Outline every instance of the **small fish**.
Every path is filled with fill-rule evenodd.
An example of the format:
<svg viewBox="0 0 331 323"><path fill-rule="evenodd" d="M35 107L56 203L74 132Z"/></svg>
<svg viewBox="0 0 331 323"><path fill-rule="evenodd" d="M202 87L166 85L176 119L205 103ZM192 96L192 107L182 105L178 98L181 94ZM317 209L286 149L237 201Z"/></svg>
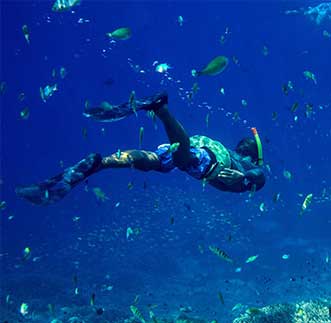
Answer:
<svg viewBox="0 0 331 323"><path fill-rule="evenodd" d="M227 26L224 33L224 34L221 35L220 40L221 45L223 45L226 41L228 38L230 34L229 28Z"/></svg>
<svg viewBox="0 0 331 323"><path fill-rule="evenodd" d="M259 256L260 255L256 255L248 257L246 261L244 262L249 263L254 262Z"/></svg>
<svg viewBox="0 0 331 323"><path fill-rule="evenodd" d="M130 181L128 184L129 185L127 185L129 190L132 190L134 186L133 182Z"/></svg>
<svg viewBox="0 0 331 323"><path fill-rule="evenodd" d="M83 138L85 138L86 139L88 135L87 128L85 127L82 128L82 132Z"/></svg>
<svg viewBox="0 0 331 323"><path fill-rule="evenodd" d="M284 170L283 173L283 175L286 179L291 180L292 180L292 176L293 177L291 172L287 170Z"/></svg>
<svg viewBox="0 0 331 323"><path fill-rule="evenodd" d="M0 86L0 95L2 95L6 92L7 84L5 81L1 81Z"/></svg>
<svg viewBox="0 0 331 323"><path fill-rule="evenodd" d="M290 257L291 256L287 254L283 254L282 257L283 260L288 260Z"/></svg>
<svg viewBox="0 0 331 323"><path fill-rule="evenodd" d="M310 71L307 70L303 72L304 77L308 80L311 80L315 83L313 84L317 84L317 80L315 74Z"/></svg>
<svg viewBox="0 0 331 323"><path fill-rule="evenodd" d="M156 72L161 73L165 73L170 69L172 68L169 64L165 63L161 63L157 65L156 64L155 70Z"/></svg>
<svg viewBox="0 0 331 323"><path fill-rule="evenodd" d="M300 214L299 213L300 217L307 209L310 205L312 201L313 195L312 193L311 193L307 195L304 200L302 204Z"/></svg>
<svg viewBox="0 0 331 323"><path fill-rule="evenodd" d="M31 256L31 249L29 247L25 247L23 251L23 260L28 260Z"/></svg>
<svg viewBox="0 0 331 323"><path fill-rule="evenodd" d="M196 81L193 85L191 90L188 95L188 99L191 100L192 100L195 95L199 90L200 89L198 84Z"/></svg>
<svg viewBox="0 0 331 323"><path fill-rule="evenodd" d="M115 208L118 208L120 206L120 202L118 202L115 204Z"/></svg>
<svg viewBox="0 0 331 323"><path fill-rule="evenodd" d="M173 225L175 220L174 216L171 216L170 219L170 224Z"/></svg>
<svg viewBox="0 0 331 323"><path fill-rule="evenodd" d="M283 84L282 86L282 90L285 95L287 96L289 92L289 88L288 88L287 84Z"/></svg>
<svg viewBox="0 0 331 323"><path fill-rule="evenodd" d="M265 207L265 203L263 201L259 206L259 210L262 212L266 211Z"/></svg>
<svg viewBox="0 0 331 323"><path fill-rule="evenodd" d="M280 193L275 193L273 196L273 202L276 203L279 201L280 197Z"/></svg>
<svg viewBox="0 0 331 323"><path fill-rule="evenodd" d="M10 297L9 293L6 297L6 304L9 304L10 302Z"/></svg>
<svg viewBox="0 0 331 323"><path fill-rule="evenodd" d="M134 235L134 232L131 227L128 227L126 231L126 238L128 241L130 237L133 233Z"/></svg>
<svg viewBox="0 0 331 323"><path fill-rule="evenodd" d="M70 10L72 7L80 4L81 0L56 0L54 4L53 3L52 11L57 12L61 12Z"/></svg>
<svg viewBox="0 0 331 323"><path fill-rule="evenodd" d="M76 274L73 275L73 280L74 286L77 286L78 284L78 278Z"/></svg>
<svg viewBox="0 0 331 323"><path fill-rule="evenodd" d="M226 36L225 35L221 35L220 39L220 43L223 45L226 41Z"/></svg>
<svg viewBox="0 0 331 323"><path fill-rule="evenodd" d="M200 244L199 243L198 248L199 251L202 255L204 252L204 247Z"/></svg>
<svg viewBox="0 0 331 323"><path fill-rule="evenodd" d="M139 304L138 303L140 299L140 295L136 295L134 300L133 305Z"/></svg>
<svg viewBox="0 0 331 323"><path fill-rule="evenodd" d="M6 201L2 200L4 201L0 201L0 211L2 211L6 209L7 205Z"/></svg>
<svg viewBox="0 0 331 323"><path fill-rule="evenodd" d="M45 103L54 93L54 92L58 90L57 85L58 84L54 84L53 86L48 85L44 87L45 88L40 87L40 94L41 98Z"/></svg>
<svg viewBox="0 0 331 323"><path fill-rule="evenodd" d="M313 104L309 103L308 103L306 104L305 105L305 114L306 118L310 118L312 116L313 112Z"/></svg>
<svg viewBox="0 0 331 323"><path fill-rule="evenodd" d="M238 303L234 305L232 309L232 311L236 311L244 307L243 306L241 303Z"/></svg>
<svg viewBox="0 0 331 323"><path fill-rule="evenodd" d="M331 39L331 35L327 30L323 30L323 33L322 33L324 37L329 39L330 37Z"/></svg>
<svg viewBox="0 0 331 323"><path fill-rule="evenodd" d="M177 21L180 27L184 26L183 25L184 20L182 16L180 16L182 15L178 16Z"/></svg>
<svg viewBox="0 0 331 323"><path fill-rule="evenodd" d="M29 32L28 27L27 25L23 25L22 27L22 31L25 39L28 44L30 44L30 36Z"/></svg>
<svg viewBox="0 0 331 323"><path fill-rule="evenodd" d="M224 305L225 304L223 296L221 292L218 292L218 297L222 305Z"/></svg>
<svg viewBox="0 0 331 323"><path fill-rule="evenodd" d="M239 65L239 60L236 56L232 56L232 60L235 65Z"/></svg>
<svg viewBox="0 0 331 323"><path fill-rule="evenodd" d="M298 102L294 102L290 109L291 112L294 113L295 113L299 106L299 103Z"/></svg>
<svg viewBox="0 0 331 323"><path fill-rule="evenodd" d="M93 306L95 305L95 297L96 297L95 293L92 293L90 299L90 305Z"/></svg>
<svg viewBox="0 0 331 323"><path fill-rule="evenodd" d="M17 98L19 102L22 102L25 98L25 93L23 92L21 92L18 96Z"/></svg>
<svg viewBox="0 0 331 323"><path fill-rule="evenodd" d="M294 87L292 81L288 81L287 86L289 90L294 91Z"/></svg>
<svg viewBox="0 0 331 323"><path fill-rule="evenodd" d="M225 89L223 87L220 89L220 93L223 95L225 95Z"/></svg>
<svg viewBox="0 0 331 323"><path fill-rule="evenodd" d="M272 111L272 119L273 121L277 120L278 116L278 113L274 111L273 113Z"/></svg>
<svg viewBox="0 0 331 323"><path fill-rule="evenodd" d="M129 105L132 109L134 112L137 118L138 115L137 114L136 107L137 109L135 95L135 91L131 91L131 93L129 99Z"/></svg>
<svg viewBox="0 0 331 323"><path fill-rule="evenodd" d="M22 303L20 307L20 313L24 316L26 316L28 314L28 310L29 306L25 303Z"/></svg>
<svg viewBox="0 0 331 323"><path fill-rule="evenodd" d="M55 78L56 76L56 70L54 67L52 70L52 77Z"/></svg>
<svg viewBox="0 0 331 323"><path fill-rule="evenodd" d="M139 132L139 147L141 150L142 144L144 133L144 127L140 127Z"/></svg>
<svg viewBox="0 0 331 323"><path fill-rule="evenodd" d="M112 38L118 40L126 40L132 37L132 33L130 29L131 28L126 27L122 27L117 29L112 32L105 34L110 38Z"/></svg>
<svg viewBox="0 0 331 323"><path fill-rule="evenodd" d="M21 119L26 120L29 118L30 114L29 108L27 107L23 109L20 113L20 115Z"/></svg>
<svg viewBox="0 0 331 323"><path fill-rule="evenodd" d="M60 70L60 75L61 79L64 79L66 77L67 73L67 71L65 67L61 67Z"/></svg>
<svg viewBox="0 0 331 323"><path fill-rule="evenodd" d="M241 103L243 107L247 107L248 104L246 100L244 98L243 100L242 98Z"/></svg>
<svg viewBox="0 0 331 323"><path fill-rule="evenodd" d="M47 305L50 315L54 316L55 313L54 306L53 304L49 304Z"/></svg>
<svg viewBox="0 0 331 323"><path fill-rule="evenodd" d="M34 257L32 258L32 262L37 262L42 258L39 256Z"/></svg>
<svg viewBox="0 0 331 323"><path fill-rule="evenodd" d="M218 56L213 59L200 71L198 71L194 69L191 71L192 75L192 76L197 77L203 75L214 76L219 74L224 71L228 64L228 58L224 56Z"/></svg>
<svg viewBox="0 0 331 323"><path fill-rule="evenodd" d="M202 191L204 192L206 187L208 183L208 182L207 178L203 178L201 182L202 184Z"/></svg>
<svg viewBox="0 0 331 323"><path fill-rule="evenodd" d="M146 323L146 322L141 313L137 307L133 305L131 305L130 308L131 311L136 319L137 319L142 323Z"/></svg>
<svg viewBox="0 0 331 323"><path fill-rule="evenodd" d="M101 189L102 188L96 187L94 189L93 187L93 192L95 195L98 201L104 202L109 199L106 195Z"/></svg>
<svg viewBox="0 0 331 323"><path fill-rule="evenodd" d="M208 128L209 127L209 123L210 113L209 111L206 115L205 119L206 127Z"/></svg>
<svg viewBox="0 0 331 323"><path fill-rule="evenodd" d="M264 45L262 49L262 53L264 56L268 56L269 55L269 51L268 47Z"/></svg>
<svg viewBox="0 0 331 323"><path fill-rule="evenodd" d="M78 222L80 219L80 217L76 216L72 218L73 223L74 222Z"/></svg>
<svg viewBox="0 0 331 323"><path fill-rule="evenodd" d="M220 258L228 262L233 263L233 260L223 251L217 247L215 246L209 246L209 250Z"/></svg>
<svg viewBox="0 0 331 323"><path fill-rule="evenodd" d="M232 119L236 122L237 121L240 119L239 113L238 112L234 112L233 115Z"/></svg>

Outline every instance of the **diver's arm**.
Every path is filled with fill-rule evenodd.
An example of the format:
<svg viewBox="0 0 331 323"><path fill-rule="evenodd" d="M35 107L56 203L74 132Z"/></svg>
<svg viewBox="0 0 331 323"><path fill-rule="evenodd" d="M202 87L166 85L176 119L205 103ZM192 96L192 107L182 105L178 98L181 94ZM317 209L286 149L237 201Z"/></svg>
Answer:
<svg viewBox="0 0 331 323"><path fill-rule="evenodd" d="M257 167L246 172L245 175L244 181L245 183L246 190L252 190L254 186L256 191L260 189L264 186L265 182L265 176L263 171L261 167Z"/></svg>
<svg viewBox="0 0 331 323"><path fill-rule="evenodd" d="M231 169L226 169L220 172L217 178L214 179L208 182L216 188L225 191L238 192L251 191L255 186L255 190L259 190L264 186L265 182L265 176L261 168L255 168L243 173L237 170Z"/></svg>

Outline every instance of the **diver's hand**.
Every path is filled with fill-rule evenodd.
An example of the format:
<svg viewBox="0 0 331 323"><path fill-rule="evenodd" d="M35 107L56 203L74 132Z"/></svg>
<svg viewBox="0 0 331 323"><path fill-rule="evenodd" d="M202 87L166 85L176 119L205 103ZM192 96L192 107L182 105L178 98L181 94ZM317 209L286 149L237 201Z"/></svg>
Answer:
<svg viewBox="0 0 331 323"><path fill-rule="evenodd" d="M228 168L225 168L219 173L217 178L222 182L227 185L231 185L236 183L239 182L244 179L245 175L241 172L240 171Z"/></svg>

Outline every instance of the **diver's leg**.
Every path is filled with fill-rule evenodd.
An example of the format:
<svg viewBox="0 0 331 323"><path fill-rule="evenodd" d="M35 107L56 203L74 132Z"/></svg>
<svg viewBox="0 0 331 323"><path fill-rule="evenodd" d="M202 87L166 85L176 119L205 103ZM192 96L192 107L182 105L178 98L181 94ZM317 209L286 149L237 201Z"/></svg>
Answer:
<svg viewBox="0 0 331 323"><path fill-rule="evenodd" d="M157 155L153 152L134 150L122 152L119 157L117 153L103 159L100 154L91 154L73 166L66 169L61 173L43 182L27 186L16 187L16 194L21 197L33 203L33 204L46 205L59 201L64 197L76 186L83 181L89 176L101 170L108 168L128 168L132 167L143 171L156 170L160 170L160 162Z"/></svg>
<svg viewBox="0 0 331 323"><path fill-rule="evenodd" d="M191 158L190 149L190 140L185 130L181 124L170 112L166 103L161 106L153 110L156 115L162 122L166 131L168 137L171 144L176 143L180 143L179 147L176 152L173 153L174 162L177 167L181 169L185 169L190 162Z"/></svg>
<svg viewBox="0 0 331 323"><path fill-rule="evenodd" d="M59 201L77 185L83 181L89 176L97 172L102 169L102 158L100 154L91 154L73 166L65 169L63 172L55 176L40 183L27 186L21 186L16 188L16 194L21 197L35 204L46 205Z"/></svg>
<svg viewBox="0 0 331 323"><path fill-rule="evenodd" d="M126 150L128 151L119 152L103 158L102 161L103 168L129 168L131 167L143 171L148 171L152 170L159 171L161 166L159 161L158 155L153 152L141 150Z"/></svg>

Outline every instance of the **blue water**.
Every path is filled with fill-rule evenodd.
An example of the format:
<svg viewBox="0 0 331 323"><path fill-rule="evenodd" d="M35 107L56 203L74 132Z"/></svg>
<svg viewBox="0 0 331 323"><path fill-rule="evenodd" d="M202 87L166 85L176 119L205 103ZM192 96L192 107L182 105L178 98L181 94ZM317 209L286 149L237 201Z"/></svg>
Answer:
<svg viewBox="0 0 331 323"><path fill-rule="evenodd" d="M193 308L189 315L230 323L240 312L231 310L238 303L251 307L331 296L330 200L331 192L330 154L331 134L330 130L331 38L322 35L324 30L331 32L331 20L324 20L319 26L302 13L286 15L285 10L317 5L317 1L283 2L150 2L126 1L113 3L84 1L67 12L52 12L53 1L1 1L1 81L6 81L6 90L1 97L1 198L8 206L0 213L1 239L1 321L48 322L62 315L61 307L70 307L73 313L97 322L108 315L128 317L136 295L140 295L137 306L146 318L151 307L157 317L174 317L180 313L180 307ZM17 185L34 183L55 175L94 151L106 156L118 150L138 148L139 128L144 127L143 149L152 150L168 140L160 122L156 128L144 113L113 123L99 123L82 116L85 100L97 105L105 99L115 104L127 101L133 89L139 98L165 89L169 95L169 108L191 134L203 134L220 141L231 149L242 137L250 136L250 127L257 126L263 143L267 180L265 187L254 195L221 192L211 187L203 188L200 182L179 171L166 174L137 172L131 169L103 171L91 177L58 203L47 207L37 207L17 198L14 191ZM231 60L227 69L219 75L195 79L190 75L193 68L200 69L217 55L225 55ZM124 26L130 27L133 36L127 40L111 42L104 34ZM235 260L234 265L223 261L208 250L208 245L217 245ZM45 103L40 99L39 88L58 83L58 90ZM299 218L302 201L308 193L313 193L313 200L307 211ZM164 74L155 72L154 61L170 64L171 68ZM92 189L96 187L101 188L109 198L104 202L98 201ZM186 97L196 80L200 89L190 102ZM139 228L140 233L126 240L127 227ZM285 96L281 87L290 80L295 88ZM19 312L22 302L29 304L29 312L24 318ZM29 27L30 45L25 40L21 28L25 24ZM305 79L303 71L315 73L317 82ZM24 247L30 247L31 254L28 260L22 260ZM29 107L29 119L22 119L19 112ZM312 116L305 116L307 102L313 105ZM246 264L244 260L253 255L259 255L255 262ZM65 67L67 74L63 80L59 75L59 67ZM294 101L299 103L299 109L293 114L290 109ZM92 293L96 294L96 305L91 307L89 301ZM219 40L228 27L229 32L223 45ZM95 314L95 308L105 308L103 316ZM284 169L293 174L290 180L283 176ZM46 304L53 304L56 312L50 313ZM217 292L222 292L225 304L219 301ZM21 102L17 97L23 91L26 97ZM277 203L272 200L277 192L281 195ZM177 21L180 15L185 19L181 27ZM232 62L233 55L239 60L239 65ZM268 50L267 56L262 53L264 45ZM241 105L242 98L248 102L246 107ZM204 121L209 111L209 125ZM78 280L77 287L73 280L74 274ZM287 253L290 259L281 259ZM266 209L259 210L262 202Z"/></svg>

